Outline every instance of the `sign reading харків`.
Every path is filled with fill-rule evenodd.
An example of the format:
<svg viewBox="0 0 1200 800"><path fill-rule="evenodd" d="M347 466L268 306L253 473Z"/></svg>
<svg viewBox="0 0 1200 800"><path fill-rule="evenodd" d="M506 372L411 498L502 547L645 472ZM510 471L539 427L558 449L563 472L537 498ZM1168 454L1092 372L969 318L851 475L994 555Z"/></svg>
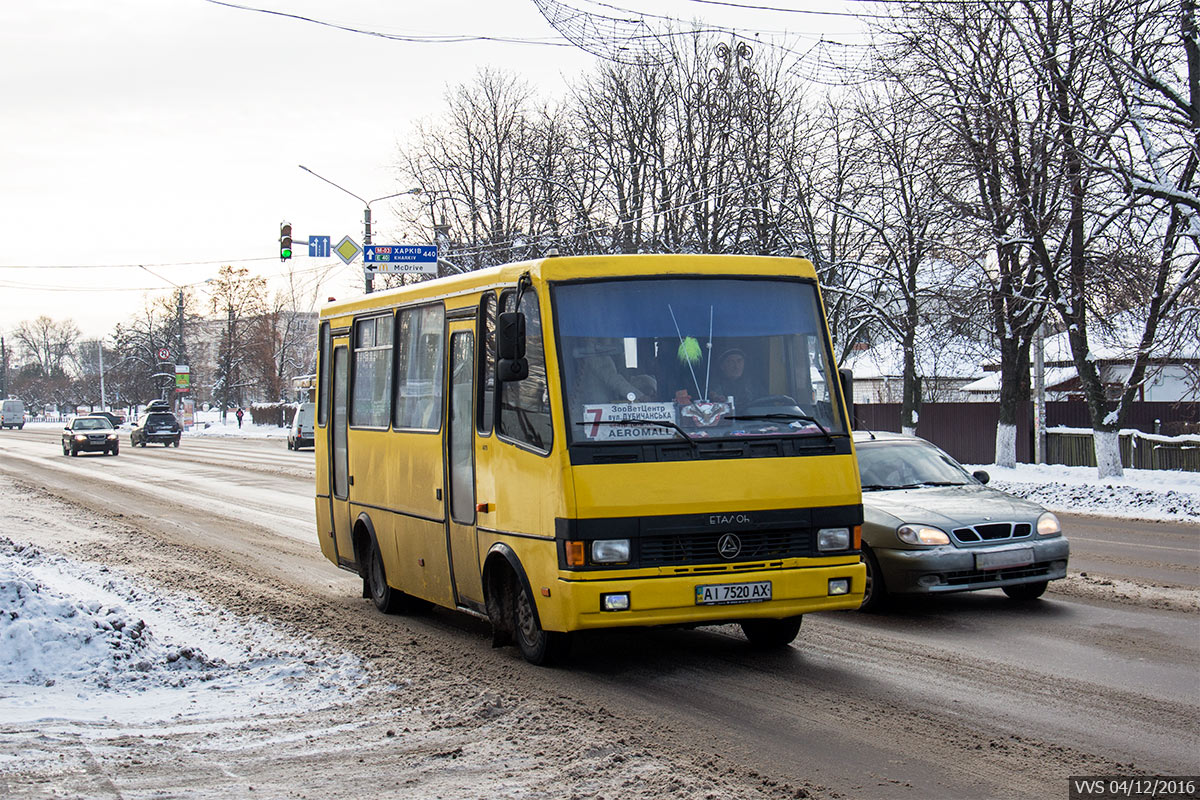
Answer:
<svg viewBox="0 0 1200 800"><path fill-rule="evenodd" d="M437 245L372 245L363 246L363 262L373 271L383 273L407 272L437 274L438 250Z"/></svg>

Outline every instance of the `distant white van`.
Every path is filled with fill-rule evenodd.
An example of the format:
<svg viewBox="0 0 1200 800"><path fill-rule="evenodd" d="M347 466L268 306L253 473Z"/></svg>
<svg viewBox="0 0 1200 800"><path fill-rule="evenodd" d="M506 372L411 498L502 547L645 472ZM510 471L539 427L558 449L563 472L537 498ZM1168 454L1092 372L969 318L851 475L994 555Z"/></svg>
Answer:
<svg viewBox="0 0 1200 800"><path fill-rule="evenodd" d="M0 428L23 428L25 420L25 407L21 399L9 398L0 402Z"/></svg>
<svg viewBox="0 0 1200 800"><path fill-rule="evenodd" d="M315 403L307 402L301 404L294 416L288 436L288 448L292 450L298 450L304 447L314 447L314 431Z"/></svg>

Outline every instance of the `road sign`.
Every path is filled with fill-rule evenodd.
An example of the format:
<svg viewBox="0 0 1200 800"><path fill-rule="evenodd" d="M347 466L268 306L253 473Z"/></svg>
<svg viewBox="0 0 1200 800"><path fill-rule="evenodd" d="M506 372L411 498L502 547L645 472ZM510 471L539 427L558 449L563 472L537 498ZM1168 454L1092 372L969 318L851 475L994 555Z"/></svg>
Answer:
<svg viewBox="0 0 1200 800"><path fill-rule="evenodd" d="M334 253L346 264L350 264L358 255L362 251L357 243L348 236L345 236L334 249Z"/></svg>
<svg viewBox="0 0 1200 800"><path fill-rule="evenodd" d="M372 269L378 272L416 272L433 274L437 272L438 250L437 245L368 245L363 249L364 264L372 265Z"/></svg>
<svg viewBox="0 0 1200 800"><path fill-rule="evenodd" d="M172 355L170 349L166 347L160 347L157 352L158 359L161 361L169 361Z"/></svg>
<svg viewBox="0 0 1200 800"><path fill-rule="evenodd" d="M331 237L324 235L308 237L309 257L326 258L330 257L331 243Z"/></svg>

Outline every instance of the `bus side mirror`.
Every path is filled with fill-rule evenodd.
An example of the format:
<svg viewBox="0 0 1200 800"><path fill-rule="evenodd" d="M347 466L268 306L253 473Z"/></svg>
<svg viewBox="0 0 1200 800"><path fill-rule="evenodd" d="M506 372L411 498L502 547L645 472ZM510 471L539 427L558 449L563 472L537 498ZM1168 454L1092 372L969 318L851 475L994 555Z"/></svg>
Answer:
<svg viewBox="0 0 1200 800"><path fill-rule="evenodd" d="M498 315L497 332L497 378L499 382L524 380L528 375L528 363L525 357L526 332L524 315L517 312L505 312Z"/></svg>
<svg viewBox="0 0 1200 800"><path fill-rule="evenodd" d="M842 368L838 371L841 390L845 401L851 429L857 428L857 424L854 401L853 380L853 373L851 369L847 368Z"/></svg>

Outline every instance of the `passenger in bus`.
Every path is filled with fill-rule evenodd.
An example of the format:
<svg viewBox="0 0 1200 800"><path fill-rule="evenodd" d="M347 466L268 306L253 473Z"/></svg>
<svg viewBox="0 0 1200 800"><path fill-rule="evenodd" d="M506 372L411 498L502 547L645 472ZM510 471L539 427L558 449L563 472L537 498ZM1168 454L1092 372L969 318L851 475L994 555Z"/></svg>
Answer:
<svg viewBox="0 0 1200 800"><path fill-rule="evenodd" d="M640 374L627 377L617 366L614 356L620 352L619 347L610 344L602 339L594 338L584 342L575 351L578 374L578 396L585 402L625 402L646 401L655 398L656 384L652 376Z"/></svg>

